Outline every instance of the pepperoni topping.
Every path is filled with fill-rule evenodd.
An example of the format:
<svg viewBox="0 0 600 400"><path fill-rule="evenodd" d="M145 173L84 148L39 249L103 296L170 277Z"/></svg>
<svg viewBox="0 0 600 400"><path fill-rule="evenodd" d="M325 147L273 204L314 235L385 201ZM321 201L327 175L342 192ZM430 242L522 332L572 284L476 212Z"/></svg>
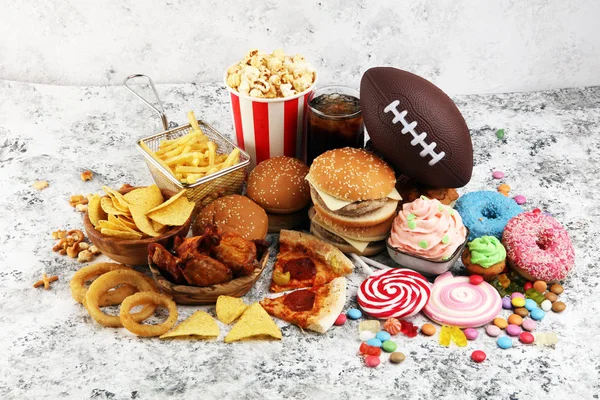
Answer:
<svg viewBox="0 0 600 400"><path fill-rule="evenodd" d="M283 273L290 272L291 279L301 280L305 280L313 278L316 274L316 266L310 258L304 257L302 258L288 260L285 264L283 268Z"/></svg>
<svg viewBox="0 0 600 400"><path fill-rule="evenodd" d="M315 293L309 290L298 290L287 295L284 299L284 303L290 310L298 312L305 311L309 311L313 308L315 300Z"/></svg>

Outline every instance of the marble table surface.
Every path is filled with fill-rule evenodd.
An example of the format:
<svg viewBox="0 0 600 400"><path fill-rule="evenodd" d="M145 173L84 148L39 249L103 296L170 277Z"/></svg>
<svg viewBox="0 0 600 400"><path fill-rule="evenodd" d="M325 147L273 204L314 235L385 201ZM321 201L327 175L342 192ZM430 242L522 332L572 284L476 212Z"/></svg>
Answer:
<svg viewBox="0 0 600 400"><path fill-rule="evenodd" d="M225 344L222 339L230 327L220 324L221 336L216 341L165 341L135 337L123 329L102 328L71 298L68 281L81 264L52 252L51 231L82 227L81 214L68 204L69 195L99 192L102 185L149 184L153 181L134 144L137 138L161 130L157 117L122 87L60 87L0 81L0 328L0 399L57 398L147 399L171 397L257 399L284 398L307 399L455 398L468 399L499 398L510 399L559 398L594 399L600 392L600 308L598 298L600 271L597 267L600 208L597 203L600 147L600 87L529 93L454 97L471 130L475 154L473 181L459 191L494 190L499 182L492 179L492 170L503 170L513 193L527 196L526 209L540 208L552 214L567 227L576 249L576 268L564 283L565 291L560 297L568 306L563 314L548 313L537 331L558 333L559 343L552 348L516 343L512 349L502 350L479 328L480 337L465 348L440 346L436 337L397 338L399 350L406 354L406 361L398 366L388 362L386 355L378 369L368 369L358 355L357 321L333 328L323 335L306 332L277 320L283 332L283 340ZM225 89L217 84L158 85L169 117L183 123L189 109L227 135L232 135L232 121ZM271 271L270 263L255 287L244 299L249 303L265 297ZM346 308L356 306L355 292L367 273L358 268L349 279ZM31 288L43 273L60 276L49 291ZM469 359L474 349L483 349L489 358L480 365ZM94 172L94 180L82 183L78 175L87 168ZM200 307L179 306L180 321ZM30 186L36 180L48 180L50 186L41 192ZM421 326L427 320L419 314L412 322ZM499 140L494 131L505 128L505 139ZM453 271L460 274L462 267L458 263ZM390 262L385 255L377 259ZM214 307L203 308L213 314Z"/></svg>

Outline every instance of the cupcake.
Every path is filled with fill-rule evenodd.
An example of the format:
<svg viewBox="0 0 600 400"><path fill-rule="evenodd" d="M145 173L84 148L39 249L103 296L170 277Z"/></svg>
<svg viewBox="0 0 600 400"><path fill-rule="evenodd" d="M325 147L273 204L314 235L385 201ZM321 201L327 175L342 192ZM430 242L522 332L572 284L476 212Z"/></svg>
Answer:
<svg viewBox="0 0 600 400"><path fill-rule="evenodd" d="M447 261L453 258L458 249L466 242L467 230L463 223L459 213L437 200L422 196L412 202L403 204L402 209L398 214L393 223L388 245L399 251L428 260L438 262Z"/></svg>
<svg viewBox="0 0 600 400"><path fill-rule="evenodd" d="M462 261L469 273L481 275L488 282L494 280L499 274L503 272L505 268L506 250L500 241L495 236L483 236L468 243L462 254Z"/></svg>

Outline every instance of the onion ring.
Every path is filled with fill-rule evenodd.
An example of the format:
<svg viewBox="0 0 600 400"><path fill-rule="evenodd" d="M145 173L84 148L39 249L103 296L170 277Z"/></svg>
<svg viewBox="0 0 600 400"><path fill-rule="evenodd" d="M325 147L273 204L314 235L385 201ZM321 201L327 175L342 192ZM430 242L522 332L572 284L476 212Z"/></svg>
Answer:
<svg viewBox="0 0 600 400"><path fill-rule="evenodd" d="M106 273L97 278L90 286L85 296L84 305L94 320L104 326L113 327L119 327L123 326L119 316L114 316L108 315L101 311L99 303L100 297L113 287L124 284L136 287L140 291L158 293L158 290L149 277L139 272L129 269L118 269ZM153 314L156 306L152 304L145 306L141 311L130 315L136 321L143 321Z"/></svg>
<svg viewBox="0 0 600 400"><path fill-rule="evenodd" d="M172 329L176 322L178 317L178 313L176 303L169 297L160 293L142 291L126 298L123 302L120 309L120 321L125 328L136 335L144 337L150 337L159 336L167 332ZM143 325L135 321L134 314L130 314L130 311L133 307L149 303L157 305L161 305L167 308L169 312L169 316L163 323L155 325Z"/></svg>
<svg viewBox="0 0 600 400"><path fill-rule="evenodd" d="M121 269L131 270L131 268L123 264L111 263L98 263L81 268L75 273L70 282L71 293L74 300L82 304L89 287L86 287L85 282L96 278L103 274L114 270ZM129 285L123 285L100 296L99 305L100 307L119 304L127 297L138 291L136 288Z"/></svg>

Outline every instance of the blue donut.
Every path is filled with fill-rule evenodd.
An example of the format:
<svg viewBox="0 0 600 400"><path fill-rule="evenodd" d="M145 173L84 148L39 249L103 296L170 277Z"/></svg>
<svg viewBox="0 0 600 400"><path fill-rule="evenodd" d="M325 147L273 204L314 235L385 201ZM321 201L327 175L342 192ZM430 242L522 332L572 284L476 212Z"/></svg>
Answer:
<svg viewBox="0 0 600 400"><path fill-rule="evenodd" d="M455 208L462 218L464 225L470 229L469 241L482 236L495 236L497 239L501 240L504 229L510 219L524 211L514 200L494 191L477 191L475 192L470 192L462 196L456 201Z"/></svg>

